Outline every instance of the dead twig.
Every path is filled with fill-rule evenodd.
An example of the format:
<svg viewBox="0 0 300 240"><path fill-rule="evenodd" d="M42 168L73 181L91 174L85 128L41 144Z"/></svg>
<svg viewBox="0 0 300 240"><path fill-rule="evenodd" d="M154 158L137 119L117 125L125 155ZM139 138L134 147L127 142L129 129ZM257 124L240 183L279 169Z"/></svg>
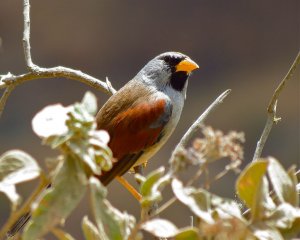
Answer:
<svg viewBox="0 0 300 240"><path fill-rule="evenodd" d="M265 144L271 130L275 122L276 123L281 119L277 117L276 116L276 112L277 102L279 97L287 82L290 80L294 73L300 61L300 52L299 52L292 65L288 72L276 89L271 99L267 109L267 113L268 115L266 123L264 129L258 142L257 141L257 146L254 154L253 161L257 160L261 155Z"/></svg>

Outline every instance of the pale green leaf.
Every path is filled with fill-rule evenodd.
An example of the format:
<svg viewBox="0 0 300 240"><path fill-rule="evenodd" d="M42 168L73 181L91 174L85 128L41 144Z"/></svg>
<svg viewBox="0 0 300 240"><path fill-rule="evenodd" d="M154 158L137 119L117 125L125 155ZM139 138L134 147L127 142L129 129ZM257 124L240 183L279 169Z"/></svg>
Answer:
<svg viewBox="0 0 300 240"><path fill-rule="evenodd" d="M46 233L53 227L59 223L63 222L74 209L85 194L87 180L84 171L77 160L69 156L64 160L63 164L58 165L59 169L56 176L54 178L51 188L47 189L34 209L31 220L24 230L23 240L35 240L37 239Z"/></svg>
<svg viewBox="0 0 300 240"><path fill-rule="evenodd" d="M82 102L81 102L85 109L89 114L94 115L96 114L98 109L97 104L97 100L95 96L92 92L87 91L84 96L82 100Z"/></svg>
<svg viewBox="0 0 300 240"><path fill-rule="evenodd" d="M7 152L0 156L0 183L7 185L12 185L31 180L39 176L41 171L41 170L34 158L28 154L20 150L12 150Z"/></svg>
<svg viewBox="0 0 300 240"><path fill-rule="evenodd" d="M281 203L286 202L290 203L293 205L295 204L297 200L296 187L286 171L284 169L280 163L275 159L271 157L269 157L268 174L274 190L276 194L276 195Z"/></svg>
<svg viewBox="0 0 300 240"><path fill-rule="evenodd" d="M250 227L253 233L258 240L285 240L279 231L279 230L274 227L269 226L265 223L264 222L260 222L252 225Z"/></svg>
<svg viewBox="0 0 300 240"><path fill-rule="evenodd" d="M87 165L91 170L94 174L100 175L101 174L101 170L100 166L96 164L95 155L94 150L88 146L89 145L85 142L80 140L74 140L67 143L68 146L73 153L73 154L77 155L77 157L87 164Z"/></svg>
<svg viewBox="0 0 300 240"><path fill-rule="evenodd" d="M149 174L149 175L146 179L142 184L143 197L141 201L140 202L144 210L149 211L145 209L150 208L156 203L157 203L162 200L162 196L161 194L162 188L164 188L167 184L171 183L170 182L172 178L170 173L163 175L164 171L164 167L162 167L158 169Z"/></svg>
<svg viewBox="0 0 300 240"><path fill-rule="evenodd" d="M170 238L175 236L178 232L178 230L176 226L171 222L167 220L156 218L158 219L153 219L146 222L142 224L141 229L145 230L145 231L149 232L155 236L161 238Z"/></svg>
<svg viewBox="0 0 300 240"><path fill-rule="evenodd" d="M220 218L225 218L234 217L238 219L244 223L245 225L246 223L246 222L241 213L240 207L236 201L230 199L222 198L216 195L212 194L210 194L211 201L211 205L215 210L218 214Z"/></svg>
<svg viewBox="0 0 300 240"><path fill-rule="evenodd" d="M134 217L130 215L125 212L123 213L118 210L111 205L106 198L106 190L104 186L100 183L98 179L93 177L90 179L91 199L92 207L95 217L98 228L99 233L101 237L104 236L103 240L110 239L119 240L126 239L130 235L131 231L135 225L135 221Z"/></svg>
<svg viewBox="0 0 300 240"><path fill-rule="evenodd" d="M140 191L141 195L144 196L150 195L153 186L163 175L165 170L164 167L161 167L153 171L147 176L145 181L141 184Z"/></svg>
<svg viewBox="0 0 300 240"><path fill-rule="evenodd" d="M208 223L214 224L214 220L212 217L211 203L210 198L210 194L206 191L202 189L196 189L193 187L184 187L182 183L182 182L175 178L174 178L172 182L172 188L174 193L178 200L179 200L184 204L196 215L200 218Z"/></svg>
<svg viewBox="0 0 300 240"><path fill-rule="evenodd" d="M103 238L101 238L97 228L88 218L89 217L85 216L82 221L82 227L84 235L86 240L103 240Z"/></svg>
<svg viewBox="0 0 300 240"><path fill-rule="evenodd" d="M268 218L268 224L270 224L275 227L283 229L290 229L292 226L295 220L299 219L300 221L300 209L298 208L296 208L291 205L287 203L283 203L279 205L275 210ZM300 233L300 228L299 231Z"/></svg>
<svg viewBox="0 0 300 240"><path fill-rule="evenodd" d="M16 191L15 183L16 184L24 182L37 178L40 174L41 170L33 157L26 153L22 151L18 150L13 150L6 152L0 156L0 192L3 192L8 198L12 204L12 210L15 210L19 203L21 199L19 195Z"/></svg>

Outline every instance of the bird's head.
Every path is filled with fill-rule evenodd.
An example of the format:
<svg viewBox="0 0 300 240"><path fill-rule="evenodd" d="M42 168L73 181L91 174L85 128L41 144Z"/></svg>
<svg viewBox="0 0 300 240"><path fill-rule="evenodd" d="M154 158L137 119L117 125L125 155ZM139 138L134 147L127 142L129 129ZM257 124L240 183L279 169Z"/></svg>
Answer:
<svg viewBox="0 0 300 240"><path fill-rule="evenodd" d="M197 64L187 56L181 53L177 52L167 52L159 55L153 59L149 61L139 73L137 78L140 79L146 84L151 86L155 86L157 89L161 90L169 86L175 90L181 92L185 92L186 87L188 78L193 70L194 70L200 67Z"/></svg>

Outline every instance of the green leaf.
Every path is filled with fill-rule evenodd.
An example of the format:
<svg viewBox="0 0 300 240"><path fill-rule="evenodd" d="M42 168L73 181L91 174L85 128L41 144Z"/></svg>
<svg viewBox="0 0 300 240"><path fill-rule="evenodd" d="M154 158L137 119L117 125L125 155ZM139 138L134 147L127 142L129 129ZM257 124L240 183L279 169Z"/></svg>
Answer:
<svg viewBox="0 0 300 240"><path fill-rule="evenodd" d="M251 210L252 215L252 219L259 219L265 215L265 209L270 209L274 207L270 198L268 194L268 184L267 180L264 175L265 175L269 162L265 160L260 160L253 162L246 167L242 172L239 177L236 183L236 189L239 196Z"/></svg>
<svg viewBox="0 0 300 240"><path fill-rule="evenodd" d="M43 140L43 144L49 145L50 147L54 149L60 146L68 141L73 137L73 133L72 132L68 132L68 133L64 135L54 136L50 136L44 139Z"/></svg>
<svg viewBox="0 0 300 240"><path fill-rule="evenodd" d="M34 158L28 154L20 150L12 150L7 152L0 156L0 182L3 184L12 185L31 180L39 176L41 171L41 170Z"/></svg>
<svg viewBox="0 0 300 240"><path fill-rule="evenodd" d="M177 234L174 236L175 240L198 240L202 239L199 234L199 230L197 228L191 227L187 227L189 228L184 228L179 230Z"/></svg>
<svg viewBox="0 0 300 240"><path fill-rule="evenodd" d="M140 191L141 195L144 196L150 195L153 186L163 175L165 170L164 167L161 167L153 171L147 176L145 181L141 184Z"/></svg>
<svg viewBox="0 0 300 240"><path fill-rule="evenodd" d="M102 238L101 238L97 228L88 218L89 217L85 216L82 221L82 227L84 235L86 240L102 240Z"/></svg>
<svg viewBox="0 0 300 240"><path fill-rule="evenodd" d="M149 174L144 182L142 182L141 187L141 193L143 197L140 202L142 207L143 207L144 211L148 212L147 208L151 207L156 203L162 200L162 198L161 191L163 187L169 183L172 177L169 173L165 175L163 175L164 173L164 169L165 168L161 167L159 169L155 170Z"/></svg>
<svg viewBox="0 0 300 240"><path fill-rule="evenodd" d="M82 103L82 104L87 112L89 112L89 114L94 115L96 114L98 109L97 104L97 100L95 96L92 92L87 91L84 96L81 103Z"/></svg>
<svg viewBox="0 0 300 240"><path fill-rule="evenodd" d="M297 202L296 198L298 198L296 191L296 187L291 179L288 174L277 160L271 157L269 157L268 174L274 190L276 194L276 195L281 203L286 202L290 203L293 205Z"/></svg>
<svg viewBox="0 0 300 240"><path fill-rule="evenodd" d="M63 222L75 208L84 195L85 193L87 181L84 171L78 161L69 156L67 156L63 163L58 165L57 175L55 176L51 187L47 189L35 208L32 214L32 219L26 227L23 236L23 240L33 240L37 239L46 233L57 224Z"/></svg>
<svg viewBox="0 0 300 240"><path fill-rule="evenodd" d="M170 238L175 236L178 232L178 230L176 226L171 222L167 220L163 219L155 218L157 219L153 219L146 222L141 225L141 229L145 230L145 231L149 232L155 236L161 238Z"/></svg>
<svg viewBox="0 0 300 240"><path fill-rule="evenodd" d="M14 210L20 201L20 197L16 191L15 184L25 182L36 178L41 174L41 170L34 158L28 154L20 150L12 150L7 152L0 156L0 192L2 192L8 197L12 204L12 209Z"/></svg>
<svg viewBox="0 0 300 240"><path fill-rule="evenodd" d="M70 234L65 232L61 229L57 228L53 228L52 231L52 232L56 237L59 240L75 240L75 238L73 238Z"/></svg>
<svg viewBox="0 0 300 240"><path fill-rule="evenodd" d="M94 174L100 175L101 174L101 170L100 166L96 163L95 158L94 159L95 155L94 150L88 146L88 145L85 141L77 140L78 141L74 140L67 143L67 144L72 152L80 159L87 164L87 165L91 170Z"/></svg>
<svg viewBox="0 0 300 240"><path fill-rule="evenodd" d="M182 183L182 182L175 178L174 178L172 182L172 188L174 193L178 200L182 202L184 204L196 215L200 218L208 223L212 224L214 223L214 219L212 217L212 213L210 197L210 193L202 189L196 189L193 187L184 187Z"/></svg>
<svg viewBox="0 0 300 240"><path fill-rule="evenodd" d="M135 221L134 217L126 213L127 212L122 213L111 205L105 198L106 196L106 188L100 183L98 179L91 177L90 179L91 199L92 207L95 217L101 239L111 239L118 240L127 239L131 232L131 231L135 225Z"/></svg>

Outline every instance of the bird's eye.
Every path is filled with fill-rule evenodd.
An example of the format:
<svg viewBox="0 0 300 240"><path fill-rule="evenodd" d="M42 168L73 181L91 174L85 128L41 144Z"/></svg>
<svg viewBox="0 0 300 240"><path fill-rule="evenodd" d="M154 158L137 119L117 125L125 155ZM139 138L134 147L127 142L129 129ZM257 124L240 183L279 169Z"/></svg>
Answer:
<svg viewBox="0 0 300 240"><path fill-rule="evenodd" d="M162 59L167 63L170 63L171 61L171 57L170 56L166 56Z"/></svg>

